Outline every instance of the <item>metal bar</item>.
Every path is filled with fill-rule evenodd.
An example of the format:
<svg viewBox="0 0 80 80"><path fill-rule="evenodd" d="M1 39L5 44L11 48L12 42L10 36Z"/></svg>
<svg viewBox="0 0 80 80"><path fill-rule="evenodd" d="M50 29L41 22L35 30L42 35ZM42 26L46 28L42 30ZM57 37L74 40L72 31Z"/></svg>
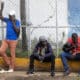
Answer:
<svg viewBox="0 0 80 80"><path fill-rule="evenodd" d="M56 9L55 7L56 11L56 48L57 58L58 56L58 22L57 15L58 17L57 12L57 0L55 0Z"/></svg>

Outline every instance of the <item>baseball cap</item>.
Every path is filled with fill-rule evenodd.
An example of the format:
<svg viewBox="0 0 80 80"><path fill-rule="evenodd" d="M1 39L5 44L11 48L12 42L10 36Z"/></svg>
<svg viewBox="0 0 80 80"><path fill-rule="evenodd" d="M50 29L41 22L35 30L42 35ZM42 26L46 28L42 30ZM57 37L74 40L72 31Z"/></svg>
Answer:
<svg viewBox="0 0 80 80"><path fill-rule="evenodd" d="M39 41L46 41L47 40L45 36L40 36L39 39Z"/></svg>
<svg viewBox="0 0 80 80"><path fill-rule="evenodd" d="M12 9L9 13L9 15L13 16L14 15L17 13L13 10Z"/></svg>

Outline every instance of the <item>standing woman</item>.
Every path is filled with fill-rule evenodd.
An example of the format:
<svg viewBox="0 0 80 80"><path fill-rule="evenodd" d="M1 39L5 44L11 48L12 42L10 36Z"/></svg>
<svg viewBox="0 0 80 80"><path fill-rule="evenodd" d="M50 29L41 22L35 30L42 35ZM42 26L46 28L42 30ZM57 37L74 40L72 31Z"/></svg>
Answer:
<svg viewBox="0 0 80 80"><path fill-rule="evenodd" d="M0 19L6 23L7 24L6 27L6 37L3 41L2 39L2 44L0 48L0 55L1 55L3 59L9 67L8 73L9 72L13 72L14 71L15 57L15 51L18 40L18 38L20 31L20 24L19 20L17 20L15 15L15 11L13 10L9 12L9 18L5 17L4 18L2 14L3 12L4 3L2 1L1 6L0 15ZM11 57L9 60L7 55L6 52L7 48L11 49L10 50ZM0 72L1 73L6 72L2 69Z"/></svg>

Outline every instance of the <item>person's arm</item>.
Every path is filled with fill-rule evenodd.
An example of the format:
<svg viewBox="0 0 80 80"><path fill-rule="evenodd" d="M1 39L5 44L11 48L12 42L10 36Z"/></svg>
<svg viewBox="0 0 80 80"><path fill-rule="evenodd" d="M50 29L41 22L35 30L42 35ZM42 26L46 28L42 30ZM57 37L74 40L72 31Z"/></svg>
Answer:
<svg viewBox="0 0 80 80"><path fill-rule="evenodd" d="M16 20L12 20L14 30L18 33L20 32L20 22ZM16 21L17 21L17 22L16 23Z"/></svg>
<svg viewBox="0 0 80 80"><path fill-rule="evenodd" d="M33 51L33 54L38 53L38 45L37 43Z"/></svg>
<svg viewBox="0 0 80 80"><path fill-rule="evenodd" d="M4 18L2 14L3 14L4 4L4 2L1 2L1 6L0 15L0 19L3 20Z"/></svg>
<svg viewBox="0 0 80 80"><path fill-rule="evenodd" d="M47 57L53 54L53 52L52 48L50 44L48 44L49 52L50 53L45 54L44 58L45 57Z"/></svg>

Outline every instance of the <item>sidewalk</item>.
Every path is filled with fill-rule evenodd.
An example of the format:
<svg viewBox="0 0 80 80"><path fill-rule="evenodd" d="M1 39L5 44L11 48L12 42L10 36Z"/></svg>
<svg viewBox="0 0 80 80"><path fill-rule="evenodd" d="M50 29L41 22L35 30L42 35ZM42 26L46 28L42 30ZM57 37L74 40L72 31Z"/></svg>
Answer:
<svg viewBox="0 0 80 80"><path fill-rule="evenodd" d="M6 73L0 74L0 80L80 80L80 76L76 73L72 73L68 76L66 76L64 77L62 72L56 72L55 77L51 77L49 72L35 72L35 74L31 75L33 74L27 75L25 71L16 71L12 73Z"/></svg>

